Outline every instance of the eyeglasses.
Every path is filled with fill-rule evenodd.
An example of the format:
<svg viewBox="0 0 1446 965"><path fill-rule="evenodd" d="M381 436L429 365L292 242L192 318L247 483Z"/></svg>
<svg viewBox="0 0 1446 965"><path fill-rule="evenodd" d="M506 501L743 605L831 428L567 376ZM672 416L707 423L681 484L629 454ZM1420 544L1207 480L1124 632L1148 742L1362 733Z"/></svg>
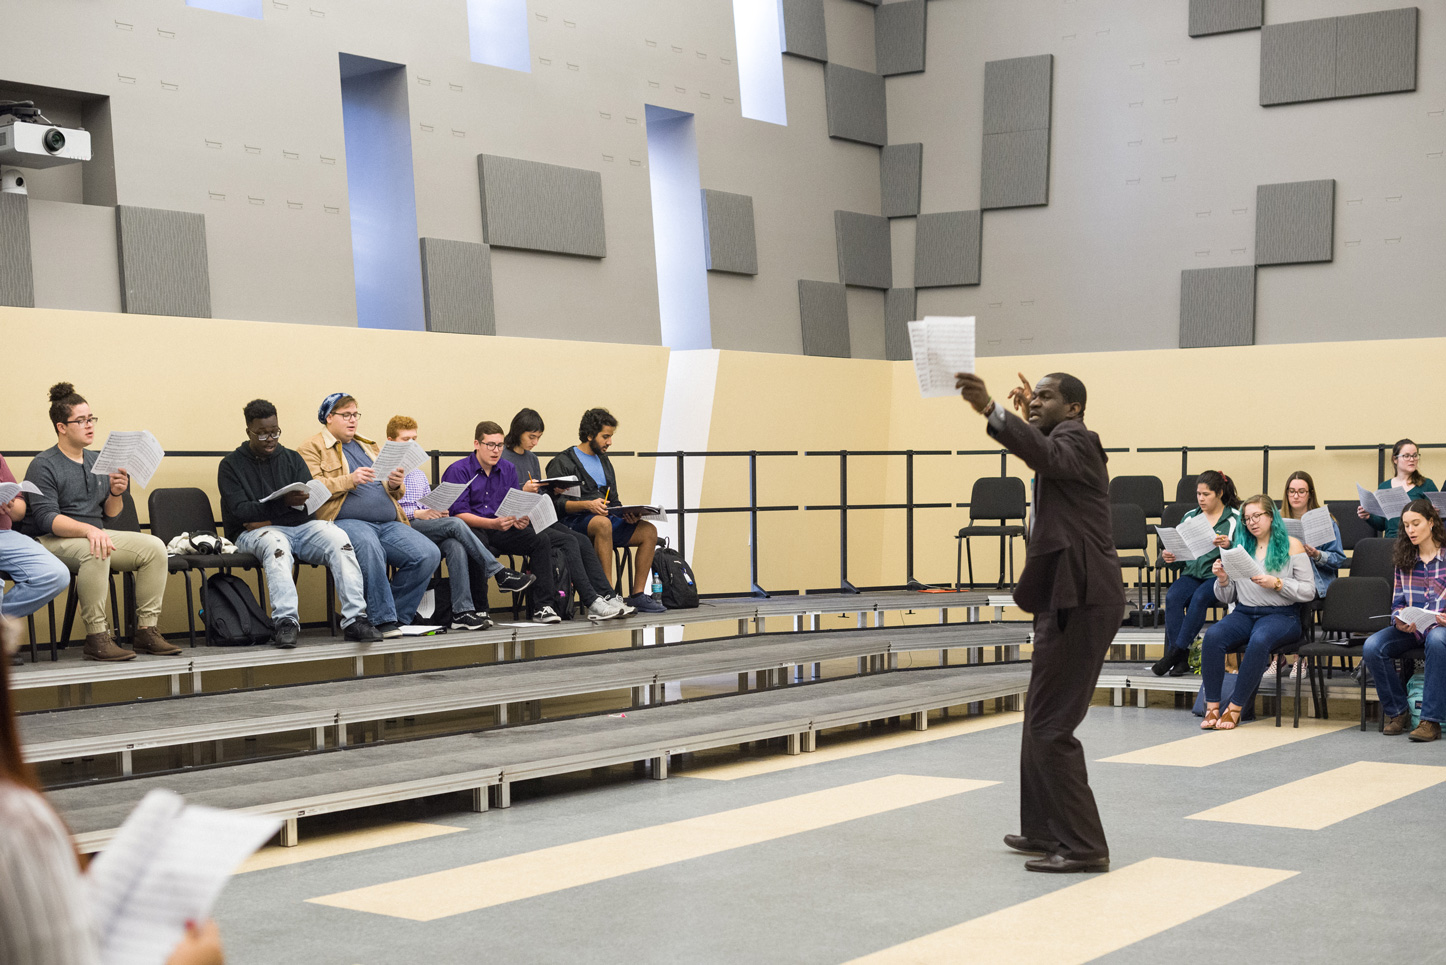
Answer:
<svg viewBox="0 0 1446 965"><path fill-rule="evenodd" d="M82 426L94 425L100 421L98 416L91 416L85 417L78 419L68 420L63 424L70 424Z"/></svg>
<svg viewBox="0 0 1446 965"><path fill-rule="evenodd" d="M347 413L343 412L336 412L331 414L342 420L352 422L359 420L360 416L360 412L351 412Z"/></svg>
<svg viewBox="0 0 1446 965"><path fill-rule="evenodd" d="M1287 490L1287 495L1300 496L1310 495L1311 490L1304 488L1292 488Z"/></svg>
<svg viewBox="0 0 1446 965"><path fill-rule="evenodd" d="M487 449L495 451L499 451L504 448L504 444L499 442L498 443L490 442L480 442L479 445Z"/></svg>
<svg viewBox="0 0 1446 965"><path fill-rule="evenodd" d="M264 434L254 432L248 429L247 431L258 441L266 442L278 440L281 435L281 430L277 429L274 433Z"/></svg>
<svg viewBox="0 0 1446 965"><path fill-rule="evenodd" d="M1397 458L1402 460L1407 459L1415 460L1419 459L1419 453L1402 453Z"/></svg>
<svg viewBox="0 0 1446 965"><path fill-rule="evenodd" d="M1261 519L1269 519L1271 514L1259 513L1245 515L1243 518L1246 523L1252 523Z"/></svg>

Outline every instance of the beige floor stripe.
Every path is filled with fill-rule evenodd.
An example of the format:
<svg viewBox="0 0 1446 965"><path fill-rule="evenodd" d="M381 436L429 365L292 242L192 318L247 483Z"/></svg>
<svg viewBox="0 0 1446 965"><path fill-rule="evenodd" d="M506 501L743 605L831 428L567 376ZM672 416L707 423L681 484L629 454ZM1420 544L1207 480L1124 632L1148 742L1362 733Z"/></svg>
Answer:
<svg viewBox="0 0 1446 965"><path fill-rule="evenodd" d="M971 965L1076 965L1101 957L1241 899L1293 876L1299 872L1155 857L1100 875L1091 876L1045 895L854 960L850 965L951 965L967 962Z"/></svg>
<svg viewBox="0 0 1446 965"><path fill-rule="evenodd" d="M1356 722L1302 719L1299 728L1292 728L1287 720L1280 728L1275 728L1272 717L1247 724L1227 732L1199 732L1194 736L1102 759L1099 762L1143 764L1189 767L1205 767L1355 726Z"/></svg>
<svg viewBox="0 0 1446 965"><path fill-rule="evenodd" d="M1372 762L1358 762L1298 780L1191 815L1192 819L1308 830L1319 830L1446 781L1446 767Z"/></svg>
<svg viewBox="0 0 1446 965"><path fill-rule="evenodd" d="M412 822L397 822L378 827L337 833L304 839L295 848L271 847L257 852L243 864L237 873L243 873L290 865L402 843L406 843L463 831L465 828Z"/></svg>
<svg viewBox="0 0 1446 965"><path fill-rule="evenodd" d="M708 815L567 844L411 878L311 899L314 903L420 921L430 921L802 833L990 786L999 782L902 775L895 775Z"/></svg>
<svg viewBox="0 0 1446 965"><path fill-rule="evenodd" d="M885 736L865 737L821 748L814 753L792 756L782 755L756 760L739 761L702 769L680 772L679 776L709 780L728 781L836 760L845 759L926 743L1022 722L1022 712L1008 712L939 723L931 722L927 731L904 731Z"/></svg>

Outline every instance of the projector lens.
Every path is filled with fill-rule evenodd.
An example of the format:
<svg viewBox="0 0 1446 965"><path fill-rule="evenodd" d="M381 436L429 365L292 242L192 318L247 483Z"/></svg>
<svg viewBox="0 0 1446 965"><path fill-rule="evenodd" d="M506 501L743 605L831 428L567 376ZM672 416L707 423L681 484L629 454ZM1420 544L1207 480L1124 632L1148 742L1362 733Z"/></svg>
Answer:
<svg viewBox="0 0 1446 965"><path fill-rule="evenodd" d="M61 130L53 128L43 134L43 145L47 152L54 154L64 149L66 142L66 138Z"/></svg>

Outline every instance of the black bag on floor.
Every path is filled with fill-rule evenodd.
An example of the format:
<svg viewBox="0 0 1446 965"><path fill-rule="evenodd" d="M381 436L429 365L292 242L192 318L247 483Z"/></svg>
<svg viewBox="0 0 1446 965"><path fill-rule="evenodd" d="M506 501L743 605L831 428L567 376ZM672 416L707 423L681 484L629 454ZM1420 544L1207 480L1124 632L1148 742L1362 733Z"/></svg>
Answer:
<svg viewBox="0 0 1446 965"><path fill-rule="evenodd" d="M565 621L572 619L574 614L574 590L571 573L566 556L560 548L553 546L551 550L551 565L556 598L551 605L560 618Z"/></svg>
<svg viewBox="0 0 1446 965"><path fill-rule="evenodd" d="M699 607L699 599L693 572L680 553L669 548L665 541L660 541L655 551L652 566L653 572L662 584L662 604L669 609L686 609Z"/></svg>
<svg viewBox="0 0 1446 965"><path fill-rule="evenodd" d="M426 616L419 611L426 607L427 599L425 594L418 613L414 616L413 621L417 625L450 627L452 615L452 597L449 577L435 576L431 580L426 593L431 595L431 609Z"/></svg>
<svg viewBox="0 0 1446 965"><path fill-rule="evenodd" d="M267 643L273 635L274 626L258 603L247 584L238 577L227 573L219 573L206 580L200 594L201 610L207 644L222 646L246 646Z"/></svg>

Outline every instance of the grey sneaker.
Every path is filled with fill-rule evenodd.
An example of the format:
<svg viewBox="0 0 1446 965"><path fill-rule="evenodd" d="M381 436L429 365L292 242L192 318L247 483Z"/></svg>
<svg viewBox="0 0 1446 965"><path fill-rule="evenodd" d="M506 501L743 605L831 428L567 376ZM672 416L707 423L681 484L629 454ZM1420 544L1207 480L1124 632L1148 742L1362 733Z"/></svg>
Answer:
<svg viewBox="0 0 1446 965"><path fill-rule="evenodd" d="M620 609L620 616L624 617L629 616L637 612L636 608L628 605L621 596L615 594L606 598L609 602Z"/></svg>
<svg viewBox="0 0 1446 965"><path fill-rule="evenodd" d="M587 618L594 622L599 622L623 616L622 610L607 599L599 596L587 609Z"/></svg>

